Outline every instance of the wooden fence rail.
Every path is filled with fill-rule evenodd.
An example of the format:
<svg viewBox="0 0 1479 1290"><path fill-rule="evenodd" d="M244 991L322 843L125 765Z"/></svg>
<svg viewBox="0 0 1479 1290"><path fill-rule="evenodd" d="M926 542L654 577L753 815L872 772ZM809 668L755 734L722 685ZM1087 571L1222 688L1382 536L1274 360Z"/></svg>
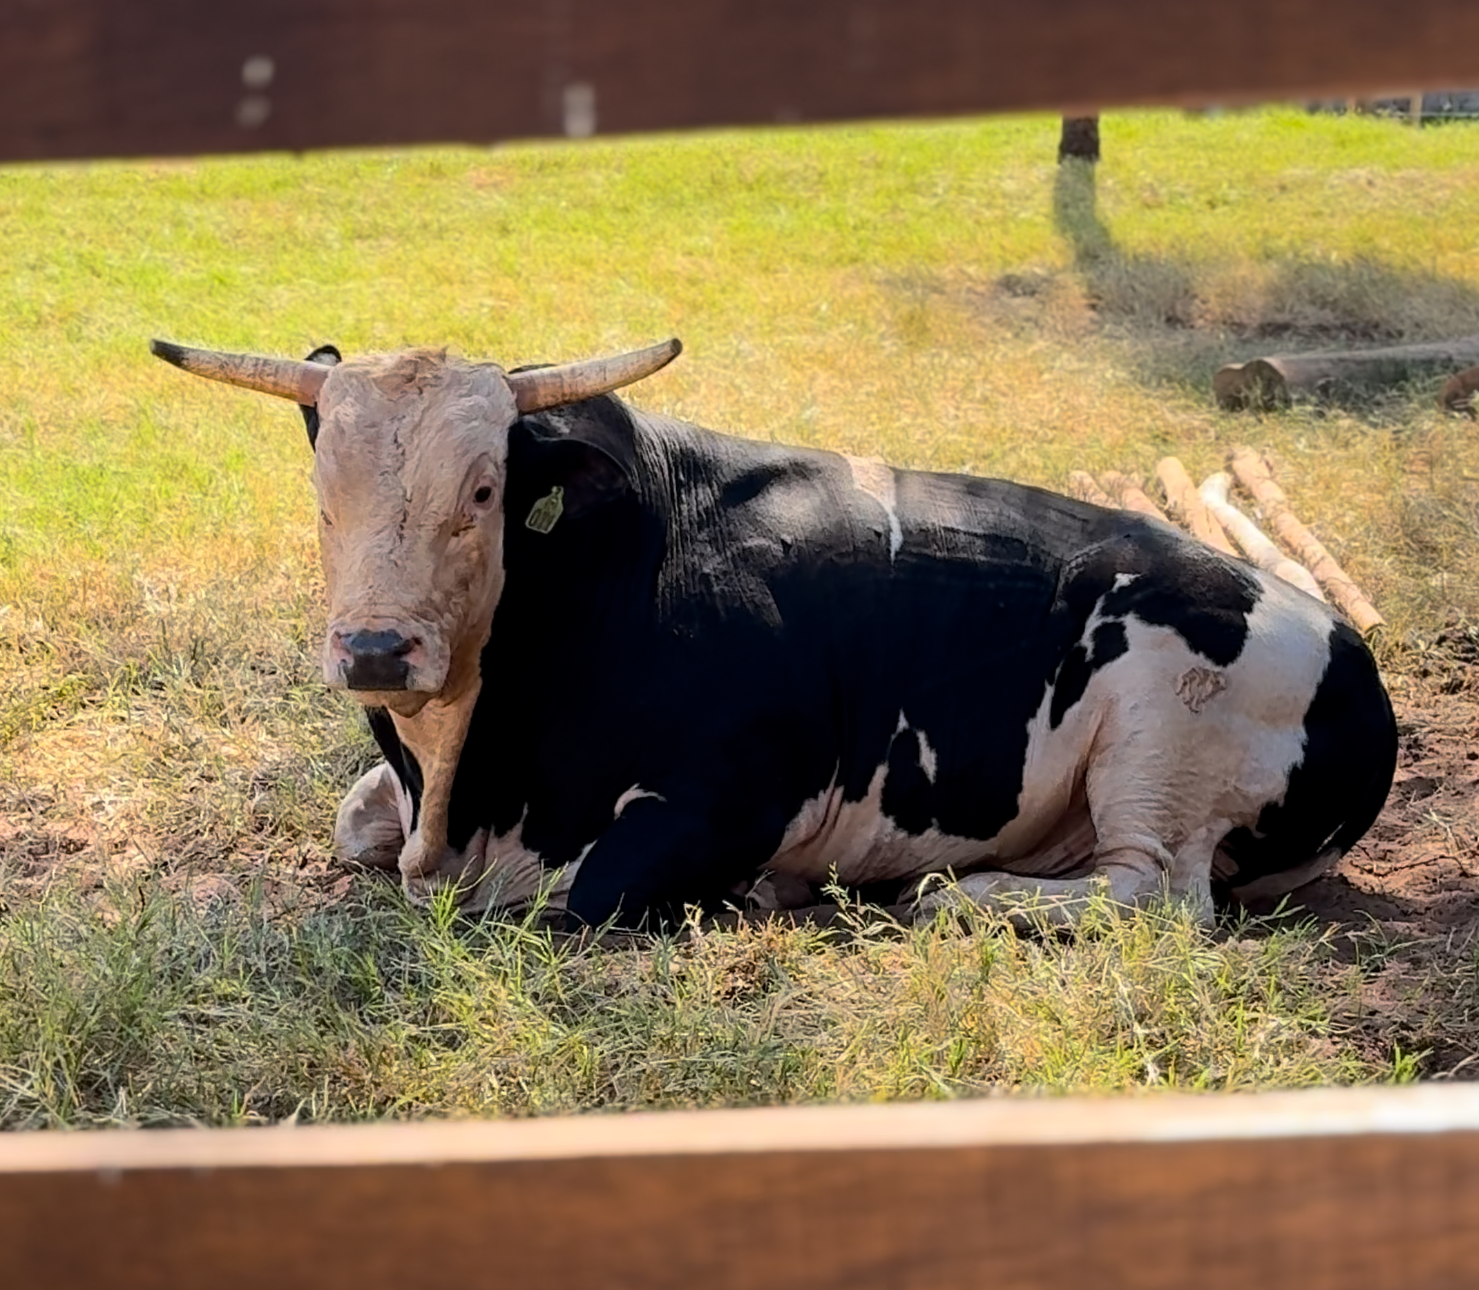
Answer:
<svg viewBox="0 0 1479 1290"><path fill-rule="evenodd" d="M1059 0L1043 5L1011 0L399 0L126 0L4 0L0 5L0 161L87 156L196 153L448 141L1022 109L1382 93L1467 86L1479 79L1479 7L1470 0L1208 0Z"/></svg>
<svg viewBox="0 0 1479 1290"><path fill-rule="evenodd" d="M22 1134L0 1139L0 1227L5 1284L15 1287L199 1286L219 1290L377 1290L382 1287L627 1287L655 1290L904 1287L1081 1290L1123 1286L1209 1290L1408 1290L1479 1285L1479 1087L1421 1087L1229 1097L1044 1100L601 1116L518 1122L209 1131Z"/></svg>

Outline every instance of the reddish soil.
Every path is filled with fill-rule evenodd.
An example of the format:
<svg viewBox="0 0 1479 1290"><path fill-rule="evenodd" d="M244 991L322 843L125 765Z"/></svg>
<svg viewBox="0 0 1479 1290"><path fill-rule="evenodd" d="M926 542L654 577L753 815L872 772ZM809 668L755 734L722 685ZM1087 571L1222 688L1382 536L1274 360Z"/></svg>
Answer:
<svg viewBox="0 0 1479 1290"><path fill-rule="evenodd" d="M1375 1050L1389 1056L1395 1046L1418 1057L1418 1070L1426 1077L1479 1078L1479 793L1479 631L1452 624L1424 649L1417 673L1393 680L1400 744L1398 771L1385 809L1373 828L1330 874L1294 894L1295 913L1334 927L1333 942L1342 960L1360 965L1362 982L1354 1023Z"/></svg>
<svg viewBox="0 0 1479 1290"><path fill-rule="evenodd" d="M1416 701L1397 699L1400 748L1398 770L1387 804L1375 826L1330 874L1296 893L1298 902L1317 918L1360 932L1376 926L1398 940L1468 932L1479 927L1479 705L1472 697L1429 694Z"/></svg>

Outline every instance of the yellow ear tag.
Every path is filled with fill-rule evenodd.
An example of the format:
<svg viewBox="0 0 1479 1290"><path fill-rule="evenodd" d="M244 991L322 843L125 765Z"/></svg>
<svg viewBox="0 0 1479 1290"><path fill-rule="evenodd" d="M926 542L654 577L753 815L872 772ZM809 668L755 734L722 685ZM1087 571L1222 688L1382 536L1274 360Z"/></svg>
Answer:
<svg viewBox="0 0 1479 1290"><path fill-rule="evenodd" d="M534 503L526 520L526 527L540 534L549 534L564 512L563 486L554 486L549 494Z"/></svg>

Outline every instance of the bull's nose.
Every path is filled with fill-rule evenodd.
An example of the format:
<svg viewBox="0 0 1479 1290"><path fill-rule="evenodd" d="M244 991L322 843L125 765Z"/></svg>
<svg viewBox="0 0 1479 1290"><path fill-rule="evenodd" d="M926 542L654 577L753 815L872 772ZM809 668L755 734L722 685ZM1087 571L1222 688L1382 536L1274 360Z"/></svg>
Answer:
<svg viewBox="0 0 1479 1290"><path fill-rule="evenodd" d="M344 682L349 689L366 690L403 690L407 688L410 666L406 657L415 647L416 642L395 631L360 630L343 635L341 639L343 650L347 658L343 665Z"/></svg>

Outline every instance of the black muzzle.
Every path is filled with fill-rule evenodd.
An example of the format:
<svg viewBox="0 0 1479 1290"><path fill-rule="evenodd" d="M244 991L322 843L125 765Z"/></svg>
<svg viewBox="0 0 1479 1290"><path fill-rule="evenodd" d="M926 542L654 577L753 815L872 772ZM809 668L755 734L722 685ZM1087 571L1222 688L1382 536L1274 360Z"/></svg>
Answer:
<svg viewBox="0 0 1479 1290"><path fill-rule="evenodd" d="M345 684L351 690L406 690L411 666L405 657L414 649L415 642L394 631L373 631L361 630L343 637L343 646L349 658L342 666Z"/></svg>

